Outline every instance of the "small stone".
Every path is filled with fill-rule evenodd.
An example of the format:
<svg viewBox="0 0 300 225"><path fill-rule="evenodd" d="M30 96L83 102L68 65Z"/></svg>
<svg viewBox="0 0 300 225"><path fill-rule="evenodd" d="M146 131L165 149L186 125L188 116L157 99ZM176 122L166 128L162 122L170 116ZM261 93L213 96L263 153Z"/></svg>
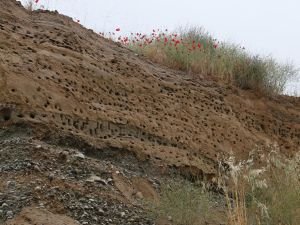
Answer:
<svg viewBox="0 0 300 225"><path fill-rule="evenodd" d="M109 184L113 182L113 179L112 178L108 178L107 181L108 185Z"/></svg>
<svg viewBox="0 0 300 225"><path fill-rule="evenodd" d="M6 216L8 219L12 219L13 217L13 212L11 211L7 211Z"/></svg>
<svg viewBox="0 0 300 225"><path fill-rule="evenodd" d="M8 206L8 204L4 203L1 205L1 208L7 208Z"/></svg>
<svg viewBox="0 0 300 225"><path fill-rule="evenodd" d="M81 159L85 159L85 155L82 153L78 153L74 155L76 156L74 157Z"/></svg>
<svg viewBox="0 0 300 225"><path fill-rule="evenodd" d="M8 185L6 186L11 188L16 186L16 182L14 181L7 181L6 185Z"/></svg>
<svg viewBox="0 0 300 225"><path fill-rule="evenodd" d="M93 175L91 176L85 181L93 183L94 182L98 182L104 184L102 185L107 185L107 181L97 176Z"/></svg>
<svg viewBox="0 0 300 225"><path fill-rule="evenodd" d="M101 208L99 208L98 211L101 216L103 216L105 213L103 209Z"/></svg>
<svg viewBox="0 0 300 225"><path fill-rule="evenodd" d="M34 165L34 167L33 167L35 171L41 172L41 170L38 165Z"/></svg>
<svg viewBox="0 0 300 225"><path fill-rule="evenodd" d="M66 151L61 151L63 152L60 152L59 156L61 157L59 158L65 161L67 160L69 153Z"/></svg>
<svg viewBox="0 0 300 225"><path fill-rule="evenodd" d="M49 181L52 182L55 176L53 173L50 173L48 177Z"/></svg>
<svg viewBox="0 0 300 225"><path fill-rule="evenodd" d="M121 214L121 217L124 217L126 215L125 212L121 212L120 216Z"/></svg>
<svg viewBox="0 0 300 225"><path fill-rule="evenodd" d="M40 191L42 188L40 186L36 186L38 187L35 187L35 191Z"/></svg>
<svg viewBox="0 0 300 225"><path fill-rule="evenodd" d="M137 198L142 199L144 198L143 194L141 192L137 192L136 195Z"/></svg>

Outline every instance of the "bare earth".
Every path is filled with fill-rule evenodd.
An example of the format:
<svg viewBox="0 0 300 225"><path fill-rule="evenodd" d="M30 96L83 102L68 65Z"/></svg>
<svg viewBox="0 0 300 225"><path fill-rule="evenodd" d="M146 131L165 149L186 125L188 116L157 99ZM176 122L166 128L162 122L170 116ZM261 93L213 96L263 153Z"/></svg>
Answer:
<svg viewBox="0 0 300 225"><path fill-rule="evenodd" d="M15 220L6 224L76 224L73 219L83 224L152 224L151 218L146 217L138 200L147 198L158 201L157 189L160 179L171 169L177 169L184 174L190 174L211 181L217 172L217 158L226 156L232 152L240 159L245 159L253 149L267 150L266 146L276 143L284 154L291 158L295 152L300 151L300 98L283 96L270 98L258 96L248 91L243 91L206 77L196 79L184 73L171 70L150 62L129 50L101 37L92 31L55 12L41 11L29 13L16 1L0 0L0 189L0 225L21 212ZM39 221L39 217L35 218L27 217L31 210L48 218L55 218L62 222ZM51 213L66 215L61 217Z"/></svg>

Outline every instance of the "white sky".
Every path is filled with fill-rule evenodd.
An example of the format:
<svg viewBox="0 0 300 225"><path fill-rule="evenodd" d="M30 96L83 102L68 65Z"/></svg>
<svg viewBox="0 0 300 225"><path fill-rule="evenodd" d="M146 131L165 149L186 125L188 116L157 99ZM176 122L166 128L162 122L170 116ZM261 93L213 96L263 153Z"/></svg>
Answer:
<svg viewBox="0 0 300 225"><path fill-rule="evenodd" d="M59 12L80 20L82 24L96 31L113 31L119 26L123 32L146 32L148 33L157 28L167 28L171 30L181 25L197 25L202 26L220 40L230 41L245 46L250 52L266 55L270 54L278 60L282 62L292 62L300 69L300 0L184 0L180 1L172 0L64 0L40 0L40 5L44 5L47 9L57 9ZM289 92L300 94L300 81L294 81L289 84ZM25 3L28 0L20 0Z"/></svg>

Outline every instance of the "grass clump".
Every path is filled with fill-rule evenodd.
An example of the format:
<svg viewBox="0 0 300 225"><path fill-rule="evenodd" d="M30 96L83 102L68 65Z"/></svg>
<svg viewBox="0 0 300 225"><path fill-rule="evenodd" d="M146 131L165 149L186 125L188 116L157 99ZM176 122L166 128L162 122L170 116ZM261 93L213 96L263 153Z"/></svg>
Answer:
<svg viewBox="0 0 300 225"><path fill-rule="evenodd" d="M259 169L253 169L251 160L246 163L242 163L236 164L230 163L231 171L230 176L232 183L231 189L224 185L225 195L227 200L228 210L228 220L229 225L300 225L300 153L293 159L289 160L279 156L278 152L272 151L266 158L268 163L266 167Z"/></svg>
<svg viewBox="0 0 300 225"><path fill-rule="evenodd" d="M187 181L179 180L174 180L170 182L161 186L161 198L159 203L152 205L151 210L152 214L157 218L163 218L168 219L175 225L200 225L205 224L205 222L208 218L211 205L211 201L209 193L206 191L199 185L194 184Z"/></svg>
<svg viewBox="0 0 300 225"><path fill-rule="evenodd" d="M26 0L25 6L24 4L25 9L31 12L34 11L35 4L33 0L28 0L27 2Z"/></svg>
<svg viewBox="0 0 300 225"><path fill-rule="evenodd" d="M185 29L181 28L177 32L171 33L153 30L152 35L143 35L138 33L130 38L122 39L118 39L124 44L128 45L135 51L146 56L155 62L160 63L174 69L177 69L204 76L212 76L228 83L233 84L243 89L248 89L258 91L267 94L280 94L283 92L286 82L292 77L296 75L298 71L290 64L280 64L271 57L261 57L257 55L253 55L245 51L245 49L239 46L224 42L219 42L201 28L194 27L190 27Z"/></svg>

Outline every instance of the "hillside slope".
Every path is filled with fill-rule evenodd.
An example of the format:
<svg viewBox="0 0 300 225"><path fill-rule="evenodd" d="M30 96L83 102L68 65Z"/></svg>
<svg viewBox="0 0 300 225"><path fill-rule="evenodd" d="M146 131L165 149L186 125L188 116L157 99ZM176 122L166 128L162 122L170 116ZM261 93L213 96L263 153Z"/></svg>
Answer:
<svg viewBox="0 0 300 225"><path fill-rule="evenodd" d="M227 87L205 78L196 81L187 75L151 64L129 50L102 38L66 17L53 12L37 12L29 13L16 2L0 0L0 75L0 91L1 113L0 119L2 124L22 122L42 127L39 132L46 134L50 131L57 134L77 136L96 147L100 151L109 148L133 152L142 160L148 160L169 166L198 168L205 174L215 174L217 156L222 156L232 151L239 157L244 157L257 146L278 143L282 151L289 155L300 150L300 102L299 98L281 96L271 100L238 90L232 87Z"/></svg>
<svg viewBox="0 0 300 225"><path fill-rule="evenodd" d="M209 77L198 79L179 71L174 71L152 63L143 57L86 29L71 19L56 12L42 11L28 12L16 1L0 0L0 225L20 213L20 215L6 224L34 223L57 224L76 224L76 220L83 224L153 224L153 220L148 217L140 203L142 199L159 201L157 190L164 179L169 179L168 174L173 171L210 181L216 175L218 167L218 158L226 157L232 153L240 159L245 159L252 150L264 151L269 150L268 146L278 144L281 152L290 157L300 150L300 98L281 96L267 98L220 83ZM215 218L207 224L225 224L222 215L215 206L216 212L210 212ZM167 222L155 224L171 224Z"/></svg>

